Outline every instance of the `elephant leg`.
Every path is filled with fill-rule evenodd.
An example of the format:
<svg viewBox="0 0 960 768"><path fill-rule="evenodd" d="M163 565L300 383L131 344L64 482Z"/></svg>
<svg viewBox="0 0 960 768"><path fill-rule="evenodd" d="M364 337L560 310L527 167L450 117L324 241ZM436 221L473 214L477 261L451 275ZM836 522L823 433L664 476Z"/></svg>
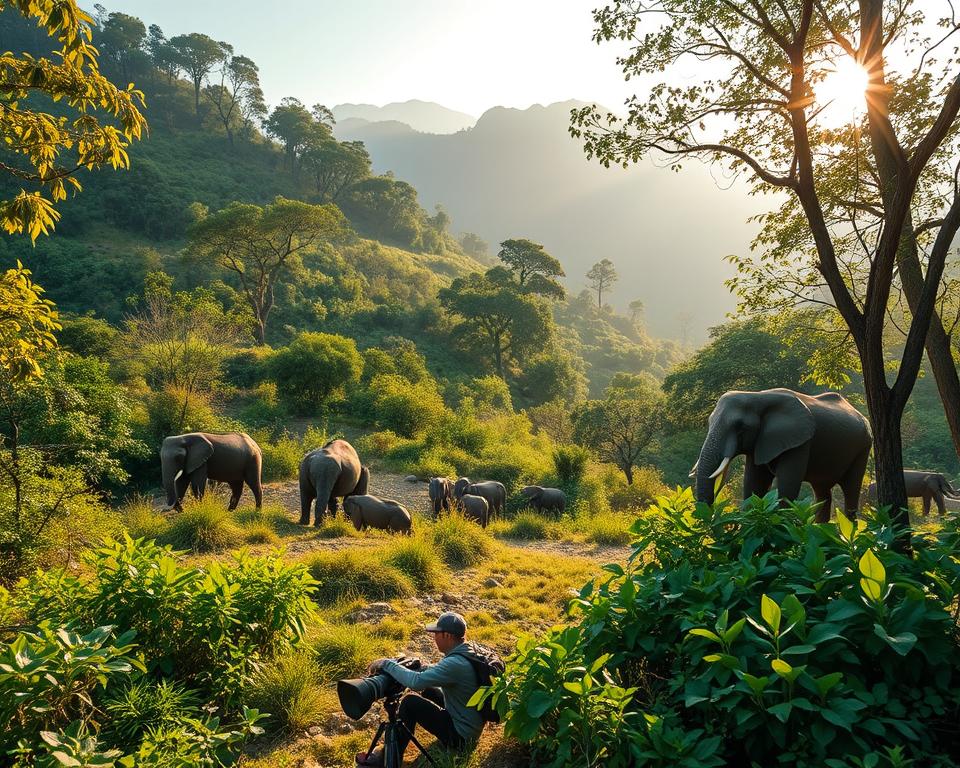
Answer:
<svg viewBox="0 0 960 768"><path fill-rule="evenodd" d="M839 484L844 496L845 513L850 520L856 519L859 511L859 505L864 475L868 461L870 449L869 445L854 461L840 479Z"/></svg>
<svg viewBox="0 0 960 768"><path fill-rule="evenodd" d="M207 473L206 466L203 465L190 475L190 484L192 495L198 499L202 499L204 495L207 482Z"/></svg>
<svg viewBox="0 0 960 768"><path fill-rule="evenodd" d="M931 503L931 494L925 492L922 496L922 502L923 514L926 518L929 515Z"/></svg>
<svg viewBox="0 0 960 768"><path fill-rule="evenodd" d="M327 508L333 519L337 517L338 507L337 496L331 495L327 504Z"/></svg>
<svg viewBox="0 0 960 768"><path fill-rule="evenodd" d="M743 489L743 498L748 500L752 495L763 496L770 490L774 479L774 475L765 466L757 465L751 456L747 455L745 459Z"/></svg>
<svg viewBox="0 0 960 768"><path fill-rule="evenodd" d="M934 498L937 504L939 516L944 516L945 512L945 505L944 496L941 490L937 490L934 496Z"/></svg>
<svg viewBox="0 0 960 768"><path fill-rule="evenodd" d="M829 521L832 510L832 488L821 484L812 486L814 491L816 506L815 521L819 523L825 523Z"/></svg>
<svg viewBox="0 0 960 768"><path fill-rule="evenodd" d="M244 479L244 480L254 496L255 505L258 510L262 507L262 485L260 481L260 474L256 471L249 471Z"/></svg>
<svg viewBox="0 0 960 768"><path fill-rule="evenodd" d="M239 481L232 481L228 484L231 489L231 496L228 507L229 512L235 510L239 503L243 487L243 480Z"/></svg>
<svg viewBox="0 0 960 768"><path fill-rule="evenodd" d="M795 501L799 496L803 480L806 473L809 456L809 445L807 444L797 449L785 452L778 459L775 472L778 492L781 500Z"/></svg>
<svg viewBox="0 0 960 768"><path fill-rule="evenodd" d="M182 501L189 485L189 478L184 474L174 481L174 486L176 498L174 509L179 512L182 512Z"/></svg>
<svg viewBox="0 0 960 768"><path fill-rule="evenodd" d="M311 507L316 497L314 488L308 478L301 476L299 483L300 491L301 513L299 521L299 525L309 525L310 519Z"/></svg>

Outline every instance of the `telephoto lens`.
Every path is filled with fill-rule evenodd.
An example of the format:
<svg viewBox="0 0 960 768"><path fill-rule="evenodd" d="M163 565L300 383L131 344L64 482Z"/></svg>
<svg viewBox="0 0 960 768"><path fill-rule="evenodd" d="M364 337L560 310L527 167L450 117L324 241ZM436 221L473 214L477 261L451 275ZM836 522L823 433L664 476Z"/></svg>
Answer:
<svg viewBox="0 0 960 768"><path fill-rule="evenodd" d="M343 711L350 719L359 720L369 711L375 701L402 692L403 687L389 675L385 673L379 673L374 675L356 679L346 679L337 681L337 691L340 704ZM420 659L401 656L395 659L400 664L412 670L418 671L422 665Z"/></svg>

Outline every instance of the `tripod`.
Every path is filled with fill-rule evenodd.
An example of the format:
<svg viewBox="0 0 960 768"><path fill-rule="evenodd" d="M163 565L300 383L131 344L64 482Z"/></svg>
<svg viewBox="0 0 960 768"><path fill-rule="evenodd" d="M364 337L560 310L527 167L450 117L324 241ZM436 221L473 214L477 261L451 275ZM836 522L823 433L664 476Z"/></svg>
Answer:
<svg viewBox="0 0 960 768"><path fill-rule="evenodd" d="M410 737L411 742L416 746L432 767L437 768L436 763L423 746L405 724L397 719L397 713L402 693L388 695L383 702L383 708L387 715L387 721L382 719L367 751L367 755L373 752L382 736L384 740L384 768L401 768L403 760L403 753L398 753L397 736L397 731L402 728Z"/></svg>

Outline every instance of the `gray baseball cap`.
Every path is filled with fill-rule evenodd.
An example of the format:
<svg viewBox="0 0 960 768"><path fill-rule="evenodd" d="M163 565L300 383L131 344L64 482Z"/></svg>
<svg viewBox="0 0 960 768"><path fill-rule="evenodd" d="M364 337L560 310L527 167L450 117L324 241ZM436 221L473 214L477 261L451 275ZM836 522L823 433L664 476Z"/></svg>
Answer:
<svg viewBox="0 0 960 768"><path fill-rule="evenodd" d="M463 637L466 632L466 622L463 616L458 613L450 611L440 615L435 623L429 624L425 627L427 632L446 632L458 637Z"/></svg>

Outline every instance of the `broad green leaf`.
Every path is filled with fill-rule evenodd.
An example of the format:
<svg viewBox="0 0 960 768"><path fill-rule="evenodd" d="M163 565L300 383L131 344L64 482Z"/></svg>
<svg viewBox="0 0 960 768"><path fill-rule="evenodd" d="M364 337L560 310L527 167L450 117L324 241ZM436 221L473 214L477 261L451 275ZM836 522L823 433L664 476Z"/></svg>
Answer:
<svg viewBox="0 0 960 768"><path fill-rule="evenodd" d="M548 710L556 704L553 696L545 691L537 690L531 694L526 703L526 707L527 714L534 718L539 718Z"/></svg>
<svg viewBox="0 0 960 768"><path fill-rule="evenodd" d="M881 600L882 592L881 584L871 579L861 578L860 581L861 588L867 598L874 602L878 602Z"/></svg>
<svg viewBox="0 0 960 768"><path fill-rule="evenodd" d="M894 636L889 635L883 627L879 624L874 624L874 630L875 634L886 642L899 655L904 656L913 648L917 641L917 636L910 632L904 632Z"/></svg>
<svg viewBox="0 0 960 768"><path fill-rule="evenodd" d="M793 667L788 663L780 659L773 659L771 662L772 669L780 676L788 679L793 672Z"/></svg>
<svg viewBox="0 0 960 768"><path fill-rule="evenodd" d="M688 634L706 638L715 642L721 642L721 638L716 633L704 628L695 628L690 630Z"/></svg>
<svg viewBox="0 0 960 768"><path fill-rule="evenodd" d="M767 708L767 711L777 717L781 722L786 723L792 710L792 704L789 702L784 702Z"/></svg>
<svg viewBox="0 0 960 768"><path fill-rule="evenodd" d="M723 633L723 640L728 646L732 645L742 632L746 622L745 618L736 622L727 630Z"/></svg>
<svg viewBox="0 0 960 768"><path fill-rule="evenodd" d="M876 582L882 586L885 582L885 571L884 567L873 551L868 549L861 558L859 562L859 570L863 576Z"/></svg>
<svg viewBox="0 0 960 768"><path fill-rule="evenodd" d="M781 620L781 612L780 608L774 600L765 594L761 597L761 614L764 620L771 629L775 635L778 633Z"/></svg>
<svg viewBox="0 0 960 768"><path fill-rule="evenodd" d="M848 542L852 542L854 537L855 525L845 514L838 509L836 512L836 521L840 534L841 538Z"/></svg>

